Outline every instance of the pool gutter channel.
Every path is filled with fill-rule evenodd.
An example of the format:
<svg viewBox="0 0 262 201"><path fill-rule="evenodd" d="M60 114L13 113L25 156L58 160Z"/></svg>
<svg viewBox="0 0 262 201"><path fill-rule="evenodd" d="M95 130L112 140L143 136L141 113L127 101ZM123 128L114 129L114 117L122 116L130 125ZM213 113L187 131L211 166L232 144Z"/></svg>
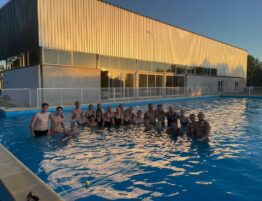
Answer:
<svg viewBox="0 0 262 201"><path fill-rule="evenodd" d="M64 201L64 199L54 191L51 187L46 184L36 175L30 170L2 145L0 143L0 181L3 186L12 197L14 201L23 201L27 200L27 195L31 192L39 197L41 201Z"/></svg>

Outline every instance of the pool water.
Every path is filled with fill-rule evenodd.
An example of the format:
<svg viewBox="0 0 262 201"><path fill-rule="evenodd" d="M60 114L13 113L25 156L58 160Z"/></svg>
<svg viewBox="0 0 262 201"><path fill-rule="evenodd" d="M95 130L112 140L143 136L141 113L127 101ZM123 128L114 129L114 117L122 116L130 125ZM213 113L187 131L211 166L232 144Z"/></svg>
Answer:
<svg viewBox="0 0 262 201"><path fill-rule="evenodd" d="M1 130L0 135L0 142L4 145L27 166L66 200L70 201L101 200L165 200L188 201L194 200L209 201L261 201L262 171L262 99L251 99L215 98L209 99L170 103L164 104L165 108L173 104L177 110L184 108L188 114L205 110L206 116L212 127L210 142L197 142L185 137L173 138L169 136L164 132L159 133L155 131L145 132L143 127L137 127L121 128L117 130L98 132L86 129L78 136L64 141L60 135L35 138L31 137L28 128L31 116L20 116L13 118L0 119ZM145 111L145 105L136 108L141 108Z"/></svg>

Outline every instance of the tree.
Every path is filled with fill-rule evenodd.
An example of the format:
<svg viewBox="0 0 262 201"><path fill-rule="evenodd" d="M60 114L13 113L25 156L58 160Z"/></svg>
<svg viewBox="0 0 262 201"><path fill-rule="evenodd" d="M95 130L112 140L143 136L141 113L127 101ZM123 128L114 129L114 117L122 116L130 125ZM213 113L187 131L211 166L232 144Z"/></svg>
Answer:
<svg viewBox="0 0 262 201"><path fill-rule="evenodd" d="M258 60L258 59L251 55L248 55L247 73L247 85L250 86L262 86L262 62Z"/></svg>

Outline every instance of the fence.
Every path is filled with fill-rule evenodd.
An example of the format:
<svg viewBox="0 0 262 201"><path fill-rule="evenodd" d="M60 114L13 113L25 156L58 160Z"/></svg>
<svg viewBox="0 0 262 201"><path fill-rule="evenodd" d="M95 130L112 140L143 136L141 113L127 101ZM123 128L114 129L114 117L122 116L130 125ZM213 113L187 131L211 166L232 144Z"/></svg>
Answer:
<svg viewBox="0 0 262 201"><path fill-rule="evenodd" d="M111 102L130 101L142 99L149 99L162 98L175 97L194 96L217 95L221 94L221 92L211 91L209 87L204 88L196 87L193 88L175 87L170 88L166 87L154 87L150 88L46 88L30 89L26 88L22 89L0 89L0 107L39 107L42 102L48 102L52 106L63 105L61 106L72 105L78 99L82 104L86 104L100 102ZM262 95L262 87L249 87L240 92L231 92L227 94L234 95Z"/></svg>

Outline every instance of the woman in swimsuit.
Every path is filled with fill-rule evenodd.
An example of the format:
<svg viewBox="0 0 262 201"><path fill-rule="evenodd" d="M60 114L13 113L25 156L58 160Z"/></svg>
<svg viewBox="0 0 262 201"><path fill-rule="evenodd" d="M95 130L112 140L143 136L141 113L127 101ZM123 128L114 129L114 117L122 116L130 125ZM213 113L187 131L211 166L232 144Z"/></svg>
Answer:
<svg viewBox="0 0 262 201"><path fill-rule="evenodd" d="M137 115L138 116L134 117L133 122L134 124L139 125L143 124L144 122L144 118L142 116L142 111L140 110L137 111Z"/></svg>
<svg viewBox="0 0 262 201"><path fill-rule="evenodd" d="M114 115L113 117L111 109L112 108L108 107L107 111L104 115L103 122L103 127L108 128L110 128L114 126Z"/></svg>
<svg viewBox="0 0 262 201"><path fill-rule="evenodd" d="M170 105L169 110L166 114L168 125L168 127L170 127L172 122L177 122L178 116L176 112L174 112L172 105L171 107Z"/></svg>
<svg viewBox="0 0 262 201"><path fill-rule="evenodd" d="M96 115L96 110L95 112L93 104L90 104L88 107L88 109L85 114L86 119L89 120L90 120L92 115L96 116L94 115Z"/></svg>
<svg viewBox="0 0 262 201"><path fill-rule="evenodd" d="M122 125L123 123L123 116L120 108L118 107L116 108L115 119L115 126L118 127Z"/></svg>
<svg viewBox="0 0 262 201"><path fill-rule="evenodd" d="M126 125L130 125L132 122L132 116L131 118L130 113L127 109L124 113L123 124Z"/></svg>
<svg viewBox="0 0 262 201"><path fill-rule="evenodd" d="M103 113L101 109L97 109L96 114L96 120L98 127L102 127L103 125Z"/></svg>

